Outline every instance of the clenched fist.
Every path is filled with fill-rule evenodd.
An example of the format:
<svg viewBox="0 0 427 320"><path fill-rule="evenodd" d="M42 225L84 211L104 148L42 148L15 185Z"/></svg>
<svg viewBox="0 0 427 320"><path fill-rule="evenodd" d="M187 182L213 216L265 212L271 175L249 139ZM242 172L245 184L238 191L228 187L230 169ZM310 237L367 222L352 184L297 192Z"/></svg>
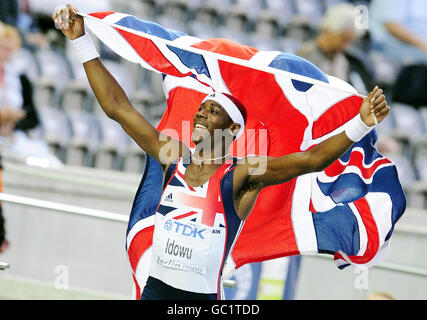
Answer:
<svg viewBox="0 0 427 320"><path fill-rule="evenodd" d="M63 33L69 40L74 40L80 37L85 34L84 24L84 20L81 16L77 15L78 10L69 4L65 5L67 6L62 5L57 7L53 13L52 17L56 25Z"/></svg>
<svg viewBox="0 0 427 320"><path fill-rule="evenodd" d="M360 115L363 122L368 126L372 126L376 124L375 117L379 123L386 118L391 108L388 106L382 89L380 89L376 86L372 92L364 99L362 105L360 109Z"/></svg>

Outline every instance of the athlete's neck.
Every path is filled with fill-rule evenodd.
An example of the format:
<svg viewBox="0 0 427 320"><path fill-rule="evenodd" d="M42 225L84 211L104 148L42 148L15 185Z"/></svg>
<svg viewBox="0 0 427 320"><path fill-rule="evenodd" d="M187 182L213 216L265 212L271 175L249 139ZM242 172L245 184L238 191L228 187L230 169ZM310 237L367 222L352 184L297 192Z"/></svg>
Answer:
<svg viewBox="0 0 427 320"><path fill-rule="evenodd" d="M214 165L223 164L230 157L230 153L226 152L229 148L229 146L225 146L223 143L222 146L216 148L212 148L208 151L204 148L197 145L192 155L192 162L203 168L204 165Z"/></svg>

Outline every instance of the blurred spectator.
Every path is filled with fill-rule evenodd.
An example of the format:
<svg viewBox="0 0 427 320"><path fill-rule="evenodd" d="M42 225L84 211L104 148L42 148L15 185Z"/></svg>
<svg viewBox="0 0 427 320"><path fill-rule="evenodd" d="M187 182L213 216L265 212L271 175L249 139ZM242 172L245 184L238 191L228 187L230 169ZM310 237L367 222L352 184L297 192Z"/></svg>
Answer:
<svg viewBox="0 0 427 320"><path fill-rule="evenodd" d="M316 38L302 46L296 54L310 61L321 69L325 73L339 78L354 85L358 91L364 93L372 86L369 72L362 60L357 58L357 56L348 54L346 52L352 43L359 39L363 35L363 30L356 28L355 23L357 12L352 4L342 3L337 5L329 7L320 22L320 32ZM358 72L360 81L355 81L351 76L352 72Z"/></svg>
<svg viewBox="0 0 427 320"><path fill-rule="evenodd" d="M25 75L18 75L8 62L12 57L14 53L21 45L21 39L16 28L10 25L4 24L0 22L0 134L1 142L8 142L8 138L12 138L14 130L26 131L35 127L38 123L38 119L32 98L32 87L30 82ZM5 238L4 219L2 215L0 205L0 252L4 250L7 245ZM0 176L0 193L2 185ZM1 169L1 160L0 162L0 171Z"/></svg>
<svg viewBox="0 0 427 320"><path fill-rule="evenodd" d="M3 22L14 26L17 24L18 16L18 1L16 0L1 0L0 5L0 21L4 21Z"/></svg>
<svg viewBox="0 0 427 320"><path fill-rule="evenodd" d="M370 32L373 42L382 48L387 54L405 62L427 62L427 1L423 0L413 0L409 1L399 0L372 0L370 7Z"/></svg>
<svg viewBox="0 0 427 320"><path fill-rule="evenodd" d="M17 29L9 25L0 23L0 136L10 136L15 129L26 131L35 127L38 125L38 119L33 100L32 93L32 85L28 78L23 74L17 74L13 68L8 62L12 57L15 52L21 45L21 40Z"/></svg>
<svg viewBox="0 0 427 320"><path fill-rule="evenodd" d="M374 44L389 56L401 62L404 66L398 76L393 89L393 100L395 101L417 106L427 105L427 1L423 0L413 0L409 1L399 0L373 0L370 7L370 31Z"/></svg>
<svg viewBox="0 0 427 320"><path fill-rule="evenodd" d="M7 63L12 56L16 49L20 47L21 43L19 34L15 28L9 25L0 24L0 136L7 136L11 135L17 122L24 117L24 113L22 109L22 102L23 102L21 85L19 77Z"/></svg>

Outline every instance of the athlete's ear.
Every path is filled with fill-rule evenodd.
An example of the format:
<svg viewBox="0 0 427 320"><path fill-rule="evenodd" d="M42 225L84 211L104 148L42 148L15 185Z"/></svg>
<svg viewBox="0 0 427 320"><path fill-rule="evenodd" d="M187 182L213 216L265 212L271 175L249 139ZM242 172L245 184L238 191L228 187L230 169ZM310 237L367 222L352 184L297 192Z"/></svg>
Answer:
<svg viewBox="0 0 427 320"><path fill-rule="evenodd" d="M237 123L232 123L230 127L230 129L232 133L233 136L236 136L241 128L241 125Z"/></svg>

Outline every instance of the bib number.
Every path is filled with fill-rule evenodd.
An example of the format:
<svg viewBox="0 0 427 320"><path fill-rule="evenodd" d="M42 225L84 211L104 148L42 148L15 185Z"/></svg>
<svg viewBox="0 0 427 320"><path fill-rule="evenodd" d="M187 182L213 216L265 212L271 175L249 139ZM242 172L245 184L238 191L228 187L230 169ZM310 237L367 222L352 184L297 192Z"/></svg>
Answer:
<svg viewBox="0 0 427 320"><path fill-rule="evenodd" d="M156 222L153 244L155 248L155 258L157 263L165 267L185 271L205 274L207 270L207 265L210 249L210 242L213 228L208 226L166 218L158 216L160 219L159 223Z"/></svg>

